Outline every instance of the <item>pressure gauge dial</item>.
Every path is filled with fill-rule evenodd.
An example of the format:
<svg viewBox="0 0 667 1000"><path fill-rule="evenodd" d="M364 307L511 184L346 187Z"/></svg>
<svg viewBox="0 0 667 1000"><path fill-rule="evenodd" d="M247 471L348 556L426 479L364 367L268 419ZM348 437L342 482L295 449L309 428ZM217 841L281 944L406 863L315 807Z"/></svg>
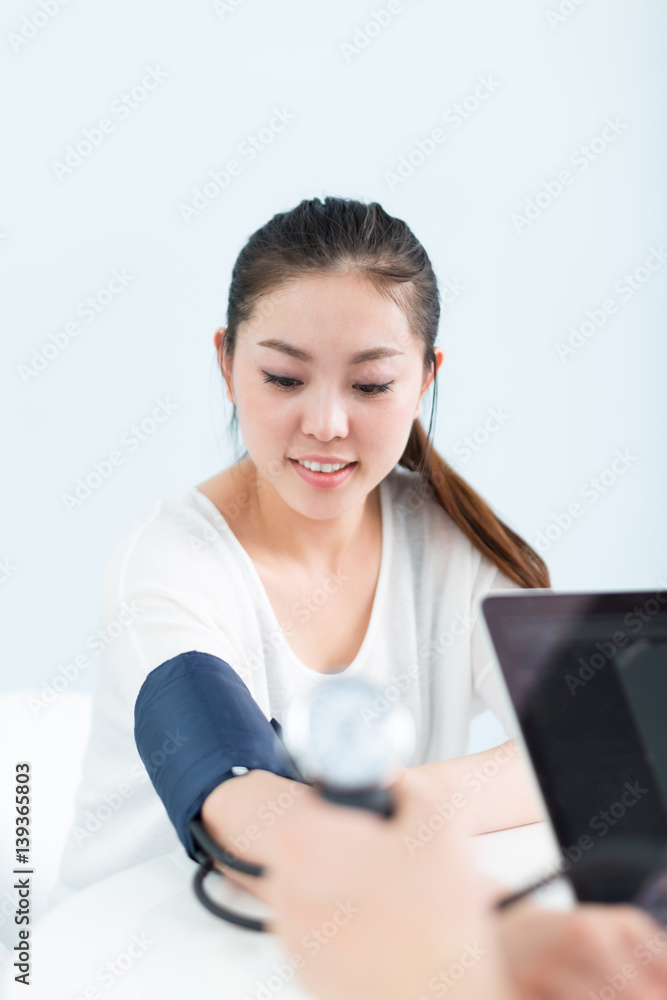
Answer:
<svg viewBox="0 0 667 1000"><path fill-rule="evenodd" d="M376 809L372 802L387 802L386 796L374 797L376 791L391 783L401 765L405 764L413 749L415 741L415 729L412 716L404 706L396 703L378 709L379 690L364 681L350 678L333 679L314 684L291 702L285 717L282 734L285 745L305 779L322 790L327 797ZM384 807L379 810L389 814Z"/></svg>

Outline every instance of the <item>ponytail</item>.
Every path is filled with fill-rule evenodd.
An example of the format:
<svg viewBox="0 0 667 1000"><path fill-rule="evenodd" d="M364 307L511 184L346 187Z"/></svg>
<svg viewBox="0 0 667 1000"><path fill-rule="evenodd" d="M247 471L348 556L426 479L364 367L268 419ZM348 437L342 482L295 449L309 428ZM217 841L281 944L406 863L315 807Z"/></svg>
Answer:
<svg viewBox="0 0 667 1000"><path fill-rule="evenodd" d="M496 516L488 505L448 464L433 448L420 421L415 419L405 449L398 465L419 473L425 494L434 498L477 549L513 581L525 588L547 588L551 586L548 568L537 552L500 519Z"/></svg>

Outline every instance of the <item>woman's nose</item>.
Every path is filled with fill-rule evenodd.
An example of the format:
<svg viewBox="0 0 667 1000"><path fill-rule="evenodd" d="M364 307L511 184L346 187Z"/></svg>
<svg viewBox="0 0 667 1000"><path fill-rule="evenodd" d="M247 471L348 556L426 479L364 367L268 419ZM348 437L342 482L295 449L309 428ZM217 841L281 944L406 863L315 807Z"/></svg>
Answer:
<svg viewBox="0 0 667 1000"><path fill-rule="evenodd" d="M322 389L318 391L312 391L304 401L304 406L302 416L302 432L306 435L311 435L321 440L328 440L335 437L345 437L348 432L348 420L346 408L339 392L333 389Z"/></svg>

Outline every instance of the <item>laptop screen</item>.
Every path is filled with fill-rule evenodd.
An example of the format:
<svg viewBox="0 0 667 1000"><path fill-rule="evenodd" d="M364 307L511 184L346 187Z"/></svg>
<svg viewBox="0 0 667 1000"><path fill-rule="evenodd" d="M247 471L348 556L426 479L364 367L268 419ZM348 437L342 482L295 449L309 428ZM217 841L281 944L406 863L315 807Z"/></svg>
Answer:
<svg viewBox="0 0 667 1000"><path fill-rule="evenodd" d="M559 842L573 857L585 853L591 857L643 855L667 844L667 592L563 593L524 590L486 595L480 606Z"/></svg>

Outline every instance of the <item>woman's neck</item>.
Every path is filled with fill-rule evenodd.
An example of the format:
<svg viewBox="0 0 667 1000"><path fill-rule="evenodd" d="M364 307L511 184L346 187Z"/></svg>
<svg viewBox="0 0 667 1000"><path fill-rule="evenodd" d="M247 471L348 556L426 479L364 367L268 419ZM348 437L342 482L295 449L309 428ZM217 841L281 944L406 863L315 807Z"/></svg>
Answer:
<svg viewBox="0 0 667 1000"><path fill-rule="evenodd" d="M237 471L245 485L242 489L249 495L249 502L245 510L246 525L255 545L261 548L270 562L280 566L296 565L308 575L315 575L357 560L360 553L380 529L381 515L379 487L375 487L362 502L334 518L316 519L302 514L290 507L270 483L258 474L254 464L248 457L238 464Z"/></svg>

